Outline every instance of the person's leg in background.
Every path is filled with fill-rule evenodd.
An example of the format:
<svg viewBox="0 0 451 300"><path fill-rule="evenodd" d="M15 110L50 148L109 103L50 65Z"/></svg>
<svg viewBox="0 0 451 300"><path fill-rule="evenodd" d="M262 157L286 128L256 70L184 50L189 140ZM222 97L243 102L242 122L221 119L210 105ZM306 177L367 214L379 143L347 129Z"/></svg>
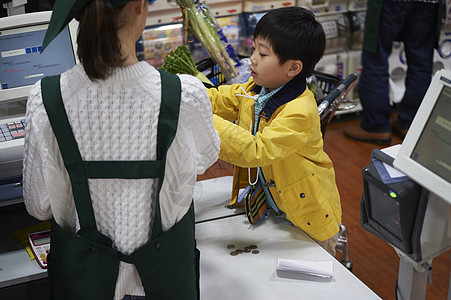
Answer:
<svg viewBox="0 0 451 300"><path fill-rule="evenodd" d="M405 5L412 6L405 22L402 39L404 46L408 66L405 84L406 89L403 98L396 108L398 115L397 124L393 124L394 131L404 137L414 117L431 82L433 67L433 60L434 48L437 42L437 25L438 3L409 2Z"/></svg>
<svg viewBox="0 0 451 300"><path fill-rule="evenodd" d="M355 140L375 143L385 145L390 143L391 139L391 125L390 121L391 107L389 95L389 86L388 57L391 52L393 43L398 37L403 29L405 19L408 13L404 6L405 2L388 0L384 0L380 21L377 48L375 53L366 50L362 50L362 71L359 78L358 88L359 96L363 110L362 121L360 126L352 127L344 131L345 135Z"/></svg>

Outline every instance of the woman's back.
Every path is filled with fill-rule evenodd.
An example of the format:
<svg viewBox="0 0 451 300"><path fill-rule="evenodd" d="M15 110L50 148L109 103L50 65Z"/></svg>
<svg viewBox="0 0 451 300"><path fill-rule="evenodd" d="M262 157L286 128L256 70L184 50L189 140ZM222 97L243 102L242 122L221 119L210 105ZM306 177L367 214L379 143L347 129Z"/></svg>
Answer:
<svg viewBox="0 0 451 300"><path fill-rule="evenodd" d="M61 76L62 98L83 159L88 160L151 160L156 159L156 144L157 126L161 96L161 85L158 71L144 62L135 65L119 69L108 79L99 83L93 83L88 80L80 65ZM162 189L161 202L163 229L166 230L182 217L189 207L197 174L201 173L217 159L219 141L212 125L208 122L211 117L210 104L204 88L198 80L188 76L182 76L182 99L177 134L168 154L165 182ZM155 184L152 179L133 180L117 179L91 179L89 183L98 230L112 238L116 249L126 254L131 252L147 241L152 208L150 198L154 199ZM42 121L38 114L45 114L38 82L31 92L27 112L27 147L39 142L42 151L46 156L41 158L43 171L35 167L40 158L26 157L24 167L28 169L29 163L33 164L32 172L41 172L52 184L47 187L39 182L33 182L33 186L26 185L25 194L34 200L26 205L31 213L41 219L49 219L51 211L43 208L51 204L55 218L74 230L79 230L75 225L75 214L72 196L67 188L68 178L52 132L48 120ZM46 204L36 200L36 193L43 194L48 187L50 199L42 199ZM35 177L31 172L26 172L27 176ZM72 213L67 212L66 207L71 207ZM64 178L58 174L64 173ZM40 121L37 125L34 120Z"/></svg>
<svg viewBox="0 0 451 300"><path fill-rule="evenodd" d="M75 16L79 16L78 53L81 63L60 76L61 95L65 110L83 160L102 161L151 160L156 159L157 128L161 99L161 81L159 72L145 62L138 62L135 51L135 43L144 28L147 14L147 1L143 0L57 0L51 20L44 43L44 48L54 38L61 28ZM164 182L160 194L160 207L163 231L168 230L185 215L192 201L192 191L197 177L216 161L219 151L219 137L213 126L211 105L205 89L200 81L193 76L181 75L181 100L177 132L167 154ZM60 227L75 234L80 229L72 193L72 186L44 106L40 80L31 90L27 104L24 167L24 199L29 213L39 219L46 220L53 217ZM88 179L90 194L98 231L113 240L113 248L125 254L130 254L149 240L151 231L157 188L157 179ZM144 290L140 278L134 265L121 261L116 286L115 299L121 299L125 295L144 295Z"/></svg>

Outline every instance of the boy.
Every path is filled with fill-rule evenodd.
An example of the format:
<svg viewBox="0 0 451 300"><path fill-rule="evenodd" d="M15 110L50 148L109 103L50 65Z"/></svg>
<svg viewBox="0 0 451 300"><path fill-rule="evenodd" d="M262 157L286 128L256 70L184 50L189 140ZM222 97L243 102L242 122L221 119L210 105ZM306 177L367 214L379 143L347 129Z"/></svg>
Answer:
<svg viewBox="0 0 451 300"><path fill-rule="evenodd" d="M322 56L325 48L325 34L322 26L311 12L300 7L289 7L273 10L264 15L255 28L253 46L254 50L251 59L251 77L247 83L221 86L217 89L209 89L214 115L214 125L220 136L221 146L219 158L235 165L231 206L236 204L239 190L261 179L268 183L270 192L277 207L290 222L307 233L334 256L338 238L339 224L341 220L341 208L332 162L324 151L318 111L313 93L306 87L306 78L310 76L316 64ZM259 168L249 174L243 168Z"/></svg>

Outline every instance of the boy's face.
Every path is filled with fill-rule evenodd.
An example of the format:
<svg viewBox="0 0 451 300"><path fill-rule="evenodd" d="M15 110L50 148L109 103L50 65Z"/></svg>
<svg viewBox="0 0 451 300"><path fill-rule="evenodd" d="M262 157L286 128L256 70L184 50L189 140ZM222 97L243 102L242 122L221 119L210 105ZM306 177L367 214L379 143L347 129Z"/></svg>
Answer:
<svg viewBox="0 0 451 300"><path fill-rule="evenodd" d="M295 75L299 73L302 68L302 63L297 60L289 60L281 65L278 57L274 52L271 45L267 41L257 37L253 42L253 53L250 58L251 64L251 75L257 85L270 89L275 89L291 80ZM298 72L293 72L295 68L300 68Z"/></svg>

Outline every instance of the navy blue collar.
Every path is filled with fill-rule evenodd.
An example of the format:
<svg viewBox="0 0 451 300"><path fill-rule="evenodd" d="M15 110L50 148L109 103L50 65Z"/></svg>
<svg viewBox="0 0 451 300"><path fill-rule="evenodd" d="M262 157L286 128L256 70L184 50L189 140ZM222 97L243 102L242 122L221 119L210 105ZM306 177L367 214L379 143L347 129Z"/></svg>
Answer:
<svg viewBox="0 0 451 300"><path fill-rule="evenodd" d="M305 91L306 87L306 82L305 78L301 78L295 77L284 86L284 87L271 97L271 98L266 104L261 113L265 118L269 119L276 110L282 105L298 97ZM261 93L260 92L262 87L257 85L251 90L257 94Z"/></svg>

